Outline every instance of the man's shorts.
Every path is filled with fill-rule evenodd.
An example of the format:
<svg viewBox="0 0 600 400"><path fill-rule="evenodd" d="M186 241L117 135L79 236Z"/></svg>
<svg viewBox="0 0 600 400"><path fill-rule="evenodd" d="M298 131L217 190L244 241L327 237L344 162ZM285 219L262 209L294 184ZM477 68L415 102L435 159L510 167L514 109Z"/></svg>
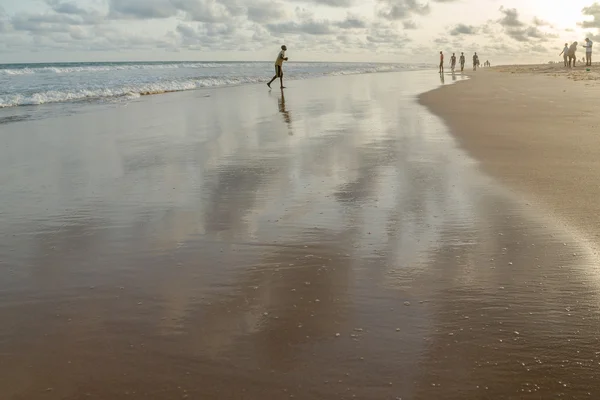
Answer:
<svg viewBox="0 0 600 400"><path fill-rule="evenodd" d="M275 71L276 77L281 77L283 74L282 67L278 65L275 65Z"/></svg>

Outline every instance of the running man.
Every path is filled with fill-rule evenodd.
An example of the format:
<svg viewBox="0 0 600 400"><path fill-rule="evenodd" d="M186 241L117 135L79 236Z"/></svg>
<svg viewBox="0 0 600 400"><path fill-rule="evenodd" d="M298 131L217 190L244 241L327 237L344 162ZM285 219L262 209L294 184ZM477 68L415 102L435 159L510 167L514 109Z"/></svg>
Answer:
<svg viewBox="0 0 600 400"><path fill-rule="evenodd" d="M565 47L564 47L562 52L558 55L560 56L561 54L563 57L564 62L564 66L567 67L568 63L568 57L569 47L568 43L565 43Z"/></svg>
<svg viewBox="0 0 600 400"><path fill-rule="evenodd" d="M461 56L460 56L459 60L461 67L461 72L463 72L465 63L465 59L464 52L461 52Z"/></svg>
<svg viewBox="0 0 600 400"><path fill-rule="evenodd" d="M586 50L586 66L591 66L592 64L592 50L593 42L588 38L585 39L586 44L583 46Z"/></svg>
<svg viewBox="0 0 600 400"><path fill-rule="evenodd" d="M440 59L439 72L442 73L444 72L444 56L442 51L440 51Z"/></svg>
<svg viewBox="0 0 600 400"><path fill-rule="evenodd" d="M456 64L456 57L454 52L451 57L451 71L454 72Z"/></svg>
<svg viewBox="0 0 600 400"><path fill-rule="evenodd" d="M276 60L275 65L275 75L267 85L270 89L271 88L271 84L275 79L279 78L280 80L280 85L281 89L285 88L283 85L283 74L282 65L284 61L288 61L288 59L285 55L287 48L285 45L281 45L281 50Z"/></svg>
<svg viewBox="0 0 600 400"><path fill-rule="evenodd" d="M475 52L473 56L473 68L474 72L476 70L479 63L478 56L476 52Z"/></svg>

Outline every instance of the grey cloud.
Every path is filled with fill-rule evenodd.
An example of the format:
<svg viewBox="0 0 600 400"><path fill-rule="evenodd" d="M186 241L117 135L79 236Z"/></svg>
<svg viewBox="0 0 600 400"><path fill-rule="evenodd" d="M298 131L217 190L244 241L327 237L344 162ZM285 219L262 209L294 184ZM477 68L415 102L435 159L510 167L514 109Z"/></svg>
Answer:
<svg viewBox="0 0 600 400"><path fill-rule="evenodd" d="M511 38L520 42L527 42L533 39L535 40L542 41L557 37L557 35L543 32L538 27L539 25L528 26L519 19L519 14L517 10L513 8L511 9L507 9L501 6L500 11L504 16L497 22L504 28L504 32ZM534 25L536 22L534 19Z"/></svg>
<svg viewBox="0 0 600 400"><path fill-rule="evenodd" d="M357 1L355 0L292 0L292 1L304 3L311 3L333 7L350 7L355 5Z"/></svg>
<svg viewBox="0 0 600 400"><path fill-rule="evenodd" d="M10 27L10 23L8 19L8 16L2 6L0 6L0 33L4 33L8 31Z"/></svg>
<svg viewBox="0 0 600 400"><path fill-rule="evenodd" d="M188 19L192 21L205 22L211 22L211 23L228 21L232 19L232 9L234 13L240 12L234 3L228 3L228 6L218 3L214 0L172 0L175 7L180 10L185 12Z"/></svg>
<svg viewBox="0 0 600 400"><path fill-rule="evenodd" d="M91 13L87 10L82 8L73 2L62 2L58 0L47 0L47 4L56 12L60 14L64 14L85 16Z"/></svg>
<svg viewBox="0 0 600 400"><path fill-rule="evenodd" d="M259 3L247 6L247 13L248 19L255 22L259 22L263 23L269 21L279 20L285 17L286 13L284 8L281 3Z"/></svg>
<svg viewBox="0 0 600 400"><path fill-rule="evenodd" d="M535 53L545 53L549 52L548 48L544 47L543 45L537 44L526 48L527 51Z"/></svg>
<svg viewBox="0 0 600 400"><path fill-rule="evenodd" d="M457 24L450 32L450 35L454 36L463 35L470 35L475 34L478 32L478 28L470 25L461 24Z"/></svg>
<svg viewBox="0 0 600 400"><path fill-rule="evenodd" d="M381 5L381 9L379 10L378 15L388 20L398 20L407 18L415 14L418 15L426 15L430 13L430 8L429 3L422 3L418 0L378 0Z"/></svg>
<svg viewBox="0 0 600 400"><path fill-rule="evenodd" d="M405 20L407 21L403 21L403 28L407 30L413 30L418 28L417 23L412 20Z"/></svg>
<svg viewBox="0 0 600 400"><path fill-rule="evenodd" d="M527 42L531 39L538 39L544 41L548 39L559 37L556 35L543 32L536 27L532 26L527 28L519 29L509 29L505 31L508 36L520 42Z"/></svg>
<svg viewBox="0 0 600 400"><path fill-rule="evenodd" d="M381 24L374 24L370 29L366 38L368 42L374 45L389 45L396 49L400 49L410 42L410 39L406 36L398 32L393 25Z"/></svg>
<svg viewBox="0 0 600 400"><path fill-rule="evenodd" d="M361 29L366 28L367 24L366 21L357 16L349 15L348 15L345 20L336 22L334 24L338 27L344 29Z"/></svg>
<svg viewBox="0 0 600 400"><path fill-rule="evenodd" d="M302 33L312 35L327 35L332 33L331 24L327 21L308 21L300 23L292 22L288 22L273 24L267 24L266 27L271 33L278 34L294 33L298 34Z"/></svg>
<svg viewBox="0 0 600 400"><path fill-rule="evenodd" d="M81 18L60 14L40 14L38 15L32 14L21 13L14 16L11 21L14 29L18 31L41 32L67 32L70 26L86 25L89 23Z"/></svg>
<svg viewBox="0 0 600 400"><path fill-rule="evenodd" d="M534 17L532 21L532 23L536 26L552 26L549 22L541 19L537 17Z"/></svg>
<svg viewBox="0 0 600 400"><path fill-rule="evenodd" d="M582 9L582 14L585 16L590 16L594 19L590 21L583 21L580 25L584 28L600 28L600 3L594 3L589 6Z"/></svg>
<svg viewBox="0 0 600 400"><path fill-rule="evenodd" d="M177 9L170 0L110 0L109 9L109 16L112 18L121 19L156 19L167 18L175 16L178 11Z"/></svg>
<svg viewBox="0 0 600 400"><path fill-rule="evenodd" d="M185 37L192 37L196 36L197 32L194 28L188 25L180 24L176 27L176 31Z"/></svg>
<svg viewBox="0 0 600 400"><path fill-rule="evenodd" d="M515 8L509 9L502 7L501 6L500 11L504 16L499 22L502 26L507 27L521 27L525 24L519 20L519 16L518 12Z"/></svg>

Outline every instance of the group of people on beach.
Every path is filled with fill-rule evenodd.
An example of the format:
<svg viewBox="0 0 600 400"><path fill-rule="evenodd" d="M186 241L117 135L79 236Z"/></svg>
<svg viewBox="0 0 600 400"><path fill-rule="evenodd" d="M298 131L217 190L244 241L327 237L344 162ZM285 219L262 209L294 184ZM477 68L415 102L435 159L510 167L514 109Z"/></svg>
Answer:
<svg viewBox="0 0 600 400"><path fill-rule="evenodd" d="M271 80L266 84L270 89L272 84L278 77L280 80L280 85L281 89L285 88L283 85L283 62L289 60L285 53L287 49L286 45L282 45L281 50L278 55L275 62L275 74ZM452 72L454 72L457 64L457 58L455 53L452 53L450 60L450 67ZM475 72L480 65L480 61L477 52L474 52L473 59L473 69ZM458 59L460 66L460 71L463 72L466 61L466 59L463 51ZM439 72L444 73L444 55L442 51L440 51L440 57ZM565 67L567 64L567 50L571 55L571 49L565 43L565 49L561 54L565 53ZM591 42L587 38L586 40L589 44L589 61L591 66ZM491 64L488 59L483 65L490 68ZM576 42L570 47L574 46L573 57L575 53L577 42Z"/></svg>
<svg viewBox="0 0 600 400"><path fill-rule="evenodd" d="M564 66L570 68L576 66L576 53L578 44L577 40L570 45L566 42L563 50L559 55L563 55ZM585 58L586 66L592 66L592 51L593 43L588 37L584 40L586 44L582 46L586 49L586 56Z"/></svg>
<svg viewBox="0 0 600 400"><path fill-rule="evenodd" d="M455 53L452 53L450 60L450 67L452 72L454 72L456 67L457 58ZM473 70L475 71L480 65L479 57L476 52L474 52L473 59ZM463 72L464 70L464 66L466 61L465 56L463 51L459 58L460 67L460 71ZM444 72L444 55L442 51L440 51L440 57L439 72L442 73ZM491 63L487 60L484 64L484 66L491 66Z"/></svg>

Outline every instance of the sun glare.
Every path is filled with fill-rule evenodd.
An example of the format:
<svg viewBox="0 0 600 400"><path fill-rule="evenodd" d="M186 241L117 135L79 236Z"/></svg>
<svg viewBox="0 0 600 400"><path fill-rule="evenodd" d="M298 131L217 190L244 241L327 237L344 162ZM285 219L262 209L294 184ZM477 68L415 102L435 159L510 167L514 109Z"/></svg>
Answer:
<svg viewBox="0 0 600 400"><path fill-rule="evenodd" d="M594 3L594 0L573 0L561 2L557 1L539 0L530 0L525 3L530 5L529 10L531 14L549 22L558 29L573 29L580 32L583 29L577 24L583 21L591 18L582 16L582 9Z"/></svg>

